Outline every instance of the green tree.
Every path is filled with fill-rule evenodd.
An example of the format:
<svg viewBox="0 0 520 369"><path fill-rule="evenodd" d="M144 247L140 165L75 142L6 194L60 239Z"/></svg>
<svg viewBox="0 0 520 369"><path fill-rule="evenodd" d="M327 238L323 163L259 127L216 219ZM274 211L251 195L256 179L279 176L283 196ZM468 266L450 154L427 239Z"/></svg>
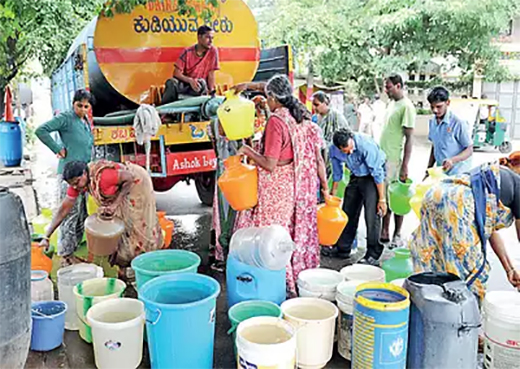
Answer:
<svg viewBox="0 0 520 369"><path fill-rule="evenodd" d="M276 9L262 14L261 29L262 36L268 45L287 43L293 45L298 52L297 58L300 62L312 58L314 67L327 82L356 80L364 90L375 88L374 81L380 81L383 76L393 71L405 71L416 68L435 57L457 60L456 66L460 67L465 75L473 73L476 64L492 79L502 72L498 64L498 52L491 41L507 26L509 20L518 13L520 4L515 0L347 0L338 1L275 0Z"/></svg>
<svg viewBox="0 0 520 369"><path fill-rule="evenodd" d="M132 11L138 5L145 5L149 0L4 0L0 0L0 97L0 115L3 111L3 92L6 86L21 72L28 61L38 58L44 69L44 73L49 74L62 62L71 43L83 27L100 12L108 16L112 16L117 13L124 13ZM194 8L185 0L177 0L179 13L197 15L205 18L218 4L217 0L204 0L208 6L202 14L196 14Z"/></svg>

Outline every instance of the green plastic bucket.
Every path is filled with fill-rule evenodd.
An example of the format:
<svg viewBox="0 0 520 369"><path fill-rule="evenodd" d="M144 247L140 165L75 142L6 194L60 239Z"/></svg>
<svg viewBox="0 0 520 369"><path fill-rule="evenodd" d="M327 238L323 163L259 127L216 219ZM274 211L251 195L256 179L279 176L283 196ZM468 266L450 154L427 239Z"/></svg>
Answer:
<svg viewBox="0 0 520 369"><path fill-rule="evenodd" d="M411 188L412 183L413 183L411 179L407 179L404 183L400 181L395 181L390 184L388 189L389 197L389 206L391 211L398 215L403 216L408 214L411 210L410 201L414 194L414 192Z"/></svg>
<svg viewBox="0 0 520 369"><path fill-rule="evenodd" d="M201 262L201 258L196 253L185 250L159 250L156 251L144 253L133 259L131 263L131 267L135 272L137 288L138 290L148 281L156 277L168 274L177 273L196 273Z"/></svg>
<svg viewBox="0 0 520 369"><path fill-rule="evenodd" d="M257 300L252 300L248 301L244 301L236 304L229 309L228 316L231 323L231 327L228 332L228 334L233 334L233 339L235 354L236 356L236 329L240 323L248 319L255 317L265 316L281 318L282 316L282 311L280 307L273 302Z"/></svg>

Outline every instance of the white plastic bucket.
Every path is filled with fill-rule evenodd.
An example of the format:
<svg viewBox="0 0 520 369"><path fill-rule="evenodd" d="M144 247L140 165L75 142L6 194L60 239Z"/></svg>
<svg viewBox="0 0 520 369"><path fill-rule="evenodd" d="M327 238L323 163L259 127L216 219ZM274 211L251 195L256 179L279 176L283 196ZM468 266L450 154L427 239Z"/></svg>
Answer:
<svg viewBox="0 0 520 369"><path fill-rule="evenodd" d="M80 337L88 343L92 343L91 328L87 323L86 316L89 309L100 302L112 299L121 298L126 288L126 284L121 280L113 278L95 278L77 284L73 290L76 300L76 309L79 325L79 331Z"/></svg>
<svg viewBox="0 0 520 369"><path fill-rule="evenodd" d="M356 280L352 281L345 281L338 284L336 297L337 305L340 311L339 313L338 326L338 353L344 358L351 361L352 347L353 319L355 294L357 286L365 282L363 281Z"/></svg>
<svg viewBox="0 0 520 369"><path fill-rule="evenodd" d="M305 369L325 367L332 357L336 319L338 315L338 308L332 303L323 299L301 297L288 300L281 304L281 308L284 315L284 319L290 323L296 328L297 344L297 366Z"/></svg>
<svg viewBox="0 0 520 369"><path fill-rule="evenodd" d="M87 320L92 330L93 346L96 366L101 369L124 368L137 368L140 364L142 359L143 337L145 318L143 302L136 299L125 298L102 301L88 310L87 315Z"/></svg>
<svg viewBox="0 0 520 369"><path fill-rule="evenodd" d="M346 280L359 280L369 282L385 282L385 271L379 267L368 265L359 264L355 264L342 268L340 272Z"/></svg>
<svg viewBox="0 0 520 369"><path fill-rule="evenodd" d="M60 268L57 273L57 280L59 300L65 302L68 307L65 317L65 329L70 330L79 330L79 323L76 311L76 299L73 292L73 289L75 285L89 279L103 277L103 269L97 265L84 263L82 263Z"/></svg>
<svg viewBox="0 0 520 369"><path fill-rule="evenodd" d="M486 294L484 302L484 331L485 337L484 360L484 367L488 369L517 368L520 362L520 293L513 291L494 291Z"/></svg>
<svg viewBox="0 0 520 369"><path fill-rule="evenodd" d="M237 329L237 341L236 339L238 357L237 360L237 368L256 368L260 369L264 368L275 369L294 369L296 362L296 338L295 329L288 323L280 318L272 317L255 317L246 320L240 323Z"/></svg>
<svg viewBox="0 0 520 369"><path fill-rule="evenodd" d="M406 278L401 278L403 279L396 279L390 282L391 284L401 287L403 287L406 280Z"/></svg>
<svg viewBox="0 0 520 369"><path fill-rule="evenodd" d="M308 297L319 298L334 302L336 297L336 286L344 280L343 276L338 272L334 270L322 268L316 268L314 269L308 269L299 273L297 282L299 294L300 297Z"/></svg>

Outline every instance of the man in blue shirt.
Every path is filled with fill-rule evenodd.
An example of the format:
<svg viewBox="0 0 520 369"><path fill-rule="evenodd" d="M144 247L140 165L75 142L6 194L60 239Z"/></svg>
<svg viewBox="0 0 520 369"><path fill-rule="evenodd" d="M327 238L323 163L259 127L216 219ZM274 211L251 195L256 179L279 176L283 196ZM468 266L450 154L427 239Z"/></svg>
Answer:
<svg viewBox="0 0 520 369"><path fill-rule="evenodd" d="M449 110L450 103L448 90L443 87L435 87L429 94L428 99L434 116L429 123L429 139L433 145L428 165L429 168L435 165L442 166L448 175L457 175L471 170L471 156L473 152L473 147L469 125Z"/></svg>
<svg viewBox="0 0 520 369"><path fill-rule="evenodd" d="M338 258L346 258L350 257L351 247L356 235L361 211L363 206L364 208L367 231L367 252L361 262L373 265L377 265L384 248L380 241L380 235L382 218L387 212L385 189L385 168L386 156L373 139L363 134L355 133L348 129L340 129L333 136L333 144L330 148L329 156L332 164L333 178L332 195L336 194L338 183L343 178L343 163L351 172L350 182L345 190L343 208L349 219L348 223L336 245Z"/></svg>

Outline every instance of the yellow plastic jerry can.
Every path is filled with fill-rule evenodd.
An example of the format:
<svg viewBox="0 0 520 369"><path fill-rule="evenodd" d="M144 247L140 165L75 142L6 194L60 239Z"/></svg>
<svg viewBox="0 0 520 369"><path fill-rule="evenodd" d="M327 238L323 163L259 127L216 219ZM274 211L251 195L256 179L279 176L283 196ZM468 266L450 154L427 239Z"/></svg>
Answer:
<svg viewBox="0 0 520 369"><path fill-rule="evenodd" d="M238 140L251 137L254 135L255 112L255 104L251 101L237 94L236 94L231 90L226 92L226 99L222 105L217 109L217 115L219 119L227 138L231 140Z"/></svg>

